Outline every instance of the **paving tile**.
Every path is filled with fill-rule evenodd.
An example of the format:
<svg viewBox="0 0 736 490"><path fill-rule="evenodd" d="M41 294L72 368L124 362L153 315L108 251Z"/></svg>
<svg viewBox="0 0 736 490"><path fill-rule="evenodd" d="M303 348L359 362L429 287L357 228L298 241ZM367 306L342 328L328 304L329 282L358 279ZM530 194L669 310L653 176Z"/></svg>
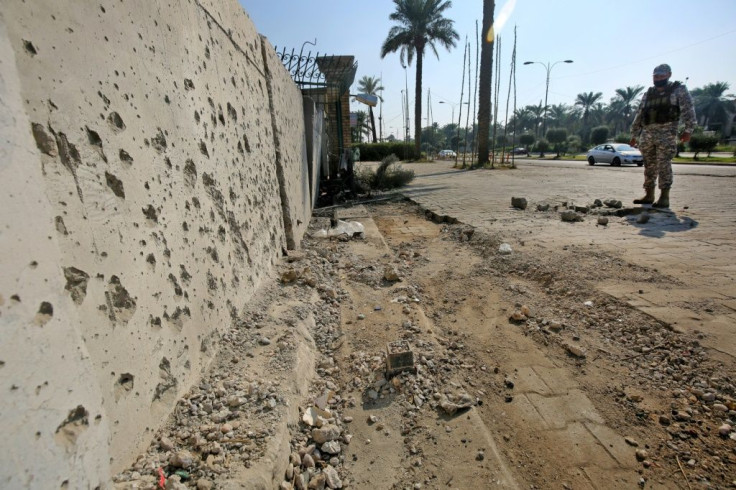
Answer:
<svg viewBox="0 0 736 490"><path fill-rule="evenodd" d="M603 424L603 420L585 394L579 390L572 390L566 394L547 397L531 393L527 394L529 400L547 423L553 429L563 429L569 424L580 421L589 421Z"/></svg>
<svg viewBox="0 0 736 490"><path fill-rule="evenodd" d="M542 395L550 395L553 393L551 388L542 380L531 366L524 366L519 368L518 369L514 381L515 385L514 390L517 393L534 393Z"/></svg>
<svg viewBox="0 0 736 490"><path fill-rule="evenodd" d="M560 449L564 448L565 463L567 467L586 467L591 466L601 468L618 468L618 462L607 452L596 438L587 429L582 423L574 423L569 425L565 429L551 431L557 439Z"/></svg>
<svg viewBox="0 0 736 490"><path fill-rule="evenodd" d="M637 465L635 454L635 448L626 443L623 436L617 433L609 427L604 425L592 423L584 423L585 427L591 432L606 450L622 467L629 468L635 468Z"/></svg>
<svg viewBox="0 0 736 490"><path fill-rule="evenodd" d="M577 388L578 386L577 382L572 378L569 375L565 368L556 368L550 369L536 365L532 367L536 373L542 380L554 393L561 394L566 393L570 390Z"/></svg>

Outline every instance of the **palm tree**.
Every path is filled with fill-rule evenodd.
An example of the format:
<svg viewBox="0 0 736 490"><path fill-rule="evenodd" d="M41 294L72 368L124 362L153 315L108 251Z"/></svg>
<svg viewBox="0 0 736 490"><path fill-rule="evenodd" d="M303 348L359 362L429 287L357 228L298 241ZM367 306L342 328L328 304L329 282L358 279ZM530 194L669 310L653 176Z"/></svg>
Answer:
<svg viewBox="0 0 736 490"><path fill-rule="evenodd" d="M495 3L494 0L483 0L482 40L479 79L479 87L478 126L480 138L478 141L478 164L481 166L489 162L488 140L489 140L491 116L491 101L493 57L494 43L493 28Z"/></svg>
<svg viewBox="0 0 736 490"><path fill-rule="evenodd" d="M565 104L559 104L555 105L549 106L548 111L548 123L550 127L563 128L567 127L570 116L570 108Z"/></svg>
<svg viewBox="0 0 736 490"><path fill-rule="evenodd" d="M423 59L425 48L429 47L438 56L436 45L438 43L448 49L454 47L460 35L453 29L454 22L443 17L442 13L452 6L450 0L393 0L396 10L389 16L390 20L399 23L391 28L381 48L381 57L384 58L387 54L399 51L400 59L403 65L404 58L410 65L416 55L415 110L415 147L418 156L420 154L421 136L422 92L422 77Z"/></svg>
<svg viewBox="0 0 736 490"><path fill-rule="evenodd" d="M367 116L367 112L359 110L354 113L356 113L357 122L355 127L351 128L352 138L353 143L362 143L364 135L368 136L370 133L370 128L366 120Z"/></svg>
<svg viewBox="0 0 736 490"><path fill-rule="evenodd" d="M540 100L539 105L528 105L526 108L529 112L534 122L534 132L536 136L539 136L541 126L545 110L544 106Z"/></svg>
<svg viewBox="0 0 736 490"><path fill-rule="evenodd" d="M623 89L616 89L616 93L618 97L623 103L623 107L625 111L624 116L628 120L632 114L633 104L639 95L645 88L642 86L638 85L633 87L629 86Z"/></svg>
<svg viewBox="0 0 736 490"><path fill-rule="evenodd" d="M376 96L382 102L382 98L378 93L383 91L384 87L380 85L380 80L371 76L363 76L358 82L358 90L362 93ZM369 106L370 123L372 132L372 143L377 143L375 120L372 106Z"/></svg>
<svg viewBox="0 0 736 490"><path fill-rule="evenodd" d="M508 124L510 126L514 126L517 134L522 134L531 130L534 129L534 116L531 112L528 107L516 109Z"/></svg>
<svg viewBox="0 0 736 490"><path fill-rule="evenodd" d="M613 97L608 105L605 119L607 123L613 125L614 133L617 134L622 130L626 130L626 127L629 122L627 115L627 107L624 101L619 97Z"/></svg>
<svg viewBox="0 0 736 490"><path fill-rule="evenodd" d="M725 82L717 82L705 85L703 88L694 89L692 93L697 113L701 115L703 119L703 126L709 129L710 124L719 127L724 123L729 112L733 112L736 108L734 101L728 99L724 94L731 86Z"/></svg>
<svg viewBox="0 0 736 490"><path fill-rule="evenodd" d="M593 93L595 92L584 93L578 94L575 103L576 106L580 106L583 112L582 116L583 122L583 135L581 135L584 142L587 141L588 120L591 110L602 96L601 92Z"/></svg>

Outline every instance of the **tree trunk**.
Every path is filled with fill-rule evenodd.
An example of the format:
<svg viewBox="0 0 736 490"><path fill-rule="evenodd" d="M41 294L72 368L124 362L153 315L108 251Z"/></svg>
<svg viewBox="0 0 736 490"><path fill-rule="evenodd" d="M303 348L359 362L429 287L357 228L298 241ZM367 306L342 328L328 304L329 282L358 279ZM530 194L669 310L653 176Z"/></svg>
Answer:
<svg viewBox="0 0 736 490"><path fill-rule="evenodd" d="M372 106L369 106L369 110L371 126L372 134L372 142L374 143L378 142L377 141L375 122L374 115Z"/></svg>
<svg viewBox="0 0 736 490"><path fill-rule="evenodd" d="M493 25L495 4L495 0L483 0L483 19L481 56L480 65L478 119L478 163L480 167L489 162L489 157L488 140L490 133L492 78L494 39L494 35L491 31Z"/></svg>
<svg viewBox="0 0 736 490"><path fill-rule="evenodd" d="M420 160L421 152L421 124L422 102L422 81L423 59L423 50L424 46L416 46L416 56L417 60L416 67L415 96L415 144L416 158Z"/></svg>

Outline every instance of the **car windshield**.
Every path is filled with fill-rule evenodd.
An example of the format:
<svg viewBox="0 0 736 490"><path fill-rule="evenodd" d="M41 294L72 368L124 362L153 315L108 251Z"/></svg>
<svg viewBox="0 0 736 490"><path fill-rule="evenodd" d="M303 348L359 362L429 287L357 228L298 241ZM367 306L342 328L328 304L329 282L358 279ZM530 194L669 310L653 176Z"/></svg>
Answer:
<svg viewBox="0 0 736 490"><path fill-rule="evenodd" d="M614 145L614 147L616 150L617 151L632 151L637 149L635 148L634 148L627 144L616 144L618 145Z"/></svg>

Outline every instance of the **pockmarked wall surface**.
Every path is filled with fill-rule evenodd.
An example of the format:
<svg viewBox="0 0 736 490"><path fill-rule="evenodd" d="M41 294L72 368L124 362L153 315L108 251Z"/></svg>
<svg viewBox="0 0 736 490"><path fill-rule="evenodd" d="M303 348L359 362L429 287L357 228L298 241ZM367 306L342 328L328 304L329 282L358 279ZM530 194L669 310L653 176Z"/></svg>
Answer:
<svg viewBox="0 0 736 490"><path fill-rule="evenodd" d="M201 2L194 0L164 2L112 1L8 0L0 11L0 201L2 262L0 272L0 387L1 488L91 488L102 485L147 445L179 396L195 382L215 353L213 346L270 271L285 247L297 247L310 216L301 94L236 1Z"/></svg>

